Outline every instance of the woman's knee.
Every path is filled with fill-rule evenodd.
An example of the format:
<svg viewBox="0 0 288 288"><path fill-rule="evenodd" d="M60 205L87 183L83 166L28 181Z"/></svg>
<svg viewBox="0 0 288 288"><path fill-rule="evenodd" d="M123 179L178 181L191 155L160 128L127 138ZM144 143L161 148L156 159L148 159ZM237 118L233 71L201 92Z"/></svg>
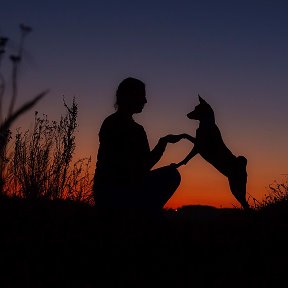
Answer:
<svg viewBox="0 0 288 288"><path fill-rule="evenodd" d="M172 166L167 166L160 168L162 171L162 176L165 183L169 184L170 187L173 187L173 189L178 189L176 188L180 185L181 179L181 175L177 169L171 165Z"/></svg>

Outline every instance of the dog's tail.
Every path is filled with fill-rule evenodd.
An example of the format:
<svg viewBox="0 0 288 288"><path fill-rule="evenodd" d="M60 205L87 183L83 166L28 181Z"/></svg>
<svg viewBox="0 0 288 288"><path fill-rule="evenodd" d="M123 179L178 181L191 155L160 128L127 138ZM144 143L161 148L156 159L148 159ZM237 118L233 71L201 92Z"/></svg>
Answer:
<svg viewBox="0 0 288 288"><path fill-rule="evenodd" d="M248 160L247 162L247 158L241 155L237 157L237 161L240 169L241 166L242 170L244 168L246 170Z"/></svg>

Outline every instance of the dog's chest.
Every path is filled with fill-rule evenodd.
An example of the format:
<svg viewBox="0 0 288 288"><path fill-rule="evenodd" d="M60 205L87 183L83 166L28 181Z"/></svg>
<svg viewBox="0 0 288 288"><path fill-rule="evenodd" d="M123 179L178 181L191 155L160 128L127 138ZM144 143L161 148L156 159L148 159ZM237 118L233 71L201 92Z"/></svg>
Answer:
<svg viewBox="0 0 288 288"><path fill-rule="evenodd" d="M196 131L196 139L198 144L203 145L208 145L212 143L218 142L220 140L221 142L221 135L219 130L217 127L217 126L208 127L204 126L206 127L199 127Z"/></svg>

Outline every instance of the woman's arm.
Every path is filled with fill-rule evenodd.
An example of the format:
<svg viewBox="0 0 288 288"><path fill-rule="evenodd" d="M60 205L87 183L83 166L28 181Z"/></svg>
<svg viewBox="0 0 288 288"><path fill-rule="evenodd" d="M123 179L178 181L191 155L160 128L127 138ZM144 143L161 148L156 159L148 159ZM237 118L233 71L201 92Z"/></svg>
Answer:
<svg viewBox="0 0 288 288"><path fill-rule="evenodd" d="M196 139L196 138L188 134L182 134L183 138L188 140L192 142L194 145L194 146L190 153L180 162L176 164L174 163L170 164L177 168L183 165L186 165L198 152L196 145L195 147Z"/></svg>
<svg viewBox="0 0 288 288"><path fill-rule="evenodd" d="M176 135L170 134L160 138L157 144L154 148L150 153L150 163L149 168L151 169L161 158L166 148L168 143L176 143L180 141L182 139L187 139L191 141L192 140L187 138L191 137L189 138L193 138L193 137L187 134L180 134Z"/></svg>

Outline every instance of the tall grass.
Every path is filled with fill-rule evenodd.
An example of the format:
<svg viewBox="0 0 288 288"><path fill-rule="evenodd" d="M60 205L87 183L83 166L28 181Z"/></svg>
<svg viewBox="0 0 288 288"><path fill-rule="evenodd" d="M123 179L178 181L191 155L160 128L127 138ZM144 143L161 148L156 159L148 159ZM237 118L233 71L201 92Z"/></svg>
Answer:
<svg viewBox="0 0 288 288"><path fill-rule="evenodd" d="M269 189L263 200L261 202L259 206L258 204L258 209L262 210L269 209L276 209L281 210L286 209L288 212L288 178L286 177L280 181L276 181L276 180L271 184L269 185Z"/></svg>
<svg viewBox="0 0 288 288"><path fill-rule="evenodd" d="M90 203L92 200L92 177L90 177L90 172L91 158L83 158L73 162L73 157L75 150L75 136L77 125L77 121L78 107L74 99L69 107L63 98L66 111L65 115L61 117L59 121L50 121L46 115L40 116L35 111L34 122L34 126L32 131L27 130L23 132L18 129L15 136L15 140L12 155L6 172L7 180L5 188L6 194L28 199L33 200L41 198L52 200L59 199L68 199Z"/></svg>
<svg viewBox="0 0 288 288"><path fill-rule="evenodd" d="M72 163L73 156L75 149L75 135L77 124L78 108L74 98L70 107L64 100L64 106L66 110L65 116L61 116L60 121L49 121L47 115L40 116L35 112L33 129L22 132L18 128L13 136L11 126L22 114L29 110L44 96L48 93L48 90L41 92L38 95L15 110L16 101L19 96L19 82L18 77L20 65L23 59L24 44L27 37L32 31L31 27L21 24L19 44L15 53L12 53L7 57L7 48L8 38L0 35L0 196L15 196L31 200L42 198L53 200L54 199L69 199L79 201L92 202L92 178L90 175L91 158L82 158ZM3 74L1 70L1 63L7 59L11 62L11 74L7 76L8 73ZM11 95L7 96L6 89L7 77L11 81ZM7 112L4 116L4 99L6 100L10 99L7 104ZM10 144L12 139L14 139L14 143Z"/></svg>
<svg viewBox="0 0 288 288"><path fill-rule="evenodd" d="M12 64L11 81L12 85L11 89L10 102L9 100L7 115L4 115L3 109L4 103L4 95L7 100L6 91L6 87L7 77L5 77L1 70L2 66L1 65L4 60L7 53L6 49L7 47L8 38L0 35L0 195L3 195L3 188L6 180L4 176L7 164L8 160L9 161L7 153L7 145L10 139L11 133L10 129L15 120L24 113L30 109L44 96L48 93L48 90L42 92L35 96L32 100L28 101L21 106L15 110L15 106L18 96L18 76L20 63L22 62L23 57L24 43L27 35L31 33L32 29L26 25L22 24L19 26L20 30L20 38L18 48L16 53L10 54L9 58Z"/></svg>

